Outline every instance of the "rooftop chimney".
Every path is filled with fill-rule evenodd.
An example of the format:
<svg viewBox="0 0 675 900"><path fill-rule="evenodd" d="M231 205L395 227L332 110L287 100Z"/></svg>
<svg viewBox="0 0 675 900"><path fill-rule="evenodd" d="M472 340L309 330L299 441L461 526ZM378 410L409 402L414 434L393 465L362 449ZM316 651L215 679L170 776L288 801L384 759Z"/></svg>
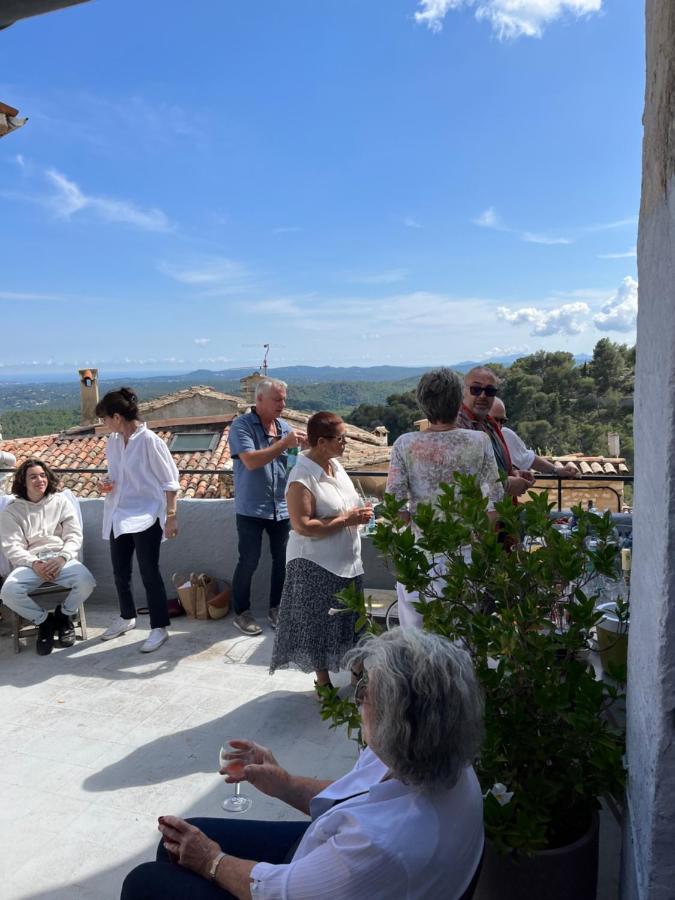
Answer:
<svg viewBox="0 0 675 900"><path fill-rule="evenodd" d="M98 420L95 411L96 406L99 400L98 381L98 369L87 369L79 369L80 389L81 425L90 425L95 424Z"/></svg>
<svg viewBox="0 0 675 900"><path fill-rule="evenodd" d="M240 379L240 386L242 395L247 405L254 406L256 401L256 392L257 386L260 381L264 380L264 376L257 372L255 372Z"/></svg>

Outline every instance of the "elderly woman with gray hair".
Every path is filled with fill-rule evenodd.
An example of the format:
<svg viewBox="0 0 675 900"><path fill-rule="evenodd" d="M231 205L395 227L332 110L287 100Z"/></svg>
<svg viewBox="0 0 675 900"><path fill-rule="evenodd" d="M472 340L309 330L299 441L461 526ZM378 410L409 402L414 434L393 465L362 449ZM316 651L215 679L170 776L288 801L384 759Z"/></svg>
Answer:
<svg viewBox="0 0 675 900"><path fill-rule="evenodd" d="M245 779L262 791L311 816L311 822L283 821L260 822L207 819L183 820L166 815L158 820L163 837L154 863L145 863L131 872L124 883L121 900L216 900L262 898L273 900L410 900L468 900L474 892L483 851L483 806L480 786L472 767L482 739L482 699L468 653L441 636L414 630L397 629L363 641L344 658L357 680L355 696L360 711L365 748L351 772L333 782L288 774L268 749L248 740L232 741L230 759L245 762Z"/></svg>
<svg viewBox="0 0 675 900"><path fill-rule="evenodd" d="M476 476L488 501L488 509L492 510L495 502L503 498L503 491L493 450L488 436L480 431L472 431L459 427L456 422L463 395L463 383L459 376L448 368L438 368L422 375L418 384L416 394L418 403L429 422L425 430L402 435L393 443L386 490L398 499L406 502L403 518L408 521L420 503L433 503L440 493L440 484L453 482L456 473ZM409 592L398 582L397 587L399 619L402 627L421 627L422 617L413 604L419 602L418 592ZM442 576L442 568L431 559L429 564Z"/></svg>

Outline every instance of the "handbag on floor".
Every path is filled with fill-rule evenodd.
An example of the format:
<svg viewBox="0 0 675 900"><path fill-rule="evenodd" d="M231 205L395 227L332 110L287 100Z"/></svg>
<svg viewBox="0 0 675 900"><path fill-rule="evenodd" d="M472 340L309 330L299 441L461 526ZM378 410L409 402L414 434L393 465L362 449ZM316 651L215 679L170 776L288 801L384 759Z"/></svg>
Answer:
<svg viewBox="0 0 675 900"><path fill-rule="evenodd" d="M188 576L178 573L174 573L172 580L181 604L187 616L195 619L223 618L229 611L231 589L227 584L224 590L220 592L218 582L213 577L205 573L192 573Z"/></svg>

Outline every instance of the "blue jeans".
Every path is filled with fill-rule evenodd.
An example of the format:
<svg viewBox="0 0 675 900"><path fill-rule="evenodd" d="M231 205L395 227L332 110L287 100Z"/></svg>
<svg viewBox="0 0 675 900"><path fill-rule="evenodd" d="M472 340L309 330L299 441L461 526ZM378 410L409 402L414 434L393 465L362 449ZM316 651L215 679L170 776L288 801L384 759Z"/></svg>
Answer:
<svg viewBox="0 0 675 900"><path fill-rule="evenodd" d="M291 822L196 818L187 820L196 826L219 845L224 852L237 857L275 864L289 862L302 836L309 825L309 821ZM157 851L156 862L144 863L132 870L123 883L121 900L217 900L237 900L231 893L173 862L160 843Z"/></svg>
<svg viewBox="0 0 675 900"><path fill-rule="evenodd" d="M48 612L34 601L28 594L44 584L50 584L35 573L31 568L22 566L13 569L4 582L0 594L0 598L5 605L26 620L38 626L47 618ZM95 587L94 578L87 568L77 560L67 561L52 583L71 590L62 604L62 612L69 616L75 615L81 605L90 595Z"/></svg>
<svg viewBox="0 0 675 900"><path fill-rule="evenodd" d="M279 520L266 519L236 514L238 540L239 560L233 576L233 603L235 614L239 615L250 608L251 581L259 562L261 552L263 531L268 533L272 565L269 600L270 609L279 605L284 583L286 559L286 546L290 529L289 519Z"/></svg>

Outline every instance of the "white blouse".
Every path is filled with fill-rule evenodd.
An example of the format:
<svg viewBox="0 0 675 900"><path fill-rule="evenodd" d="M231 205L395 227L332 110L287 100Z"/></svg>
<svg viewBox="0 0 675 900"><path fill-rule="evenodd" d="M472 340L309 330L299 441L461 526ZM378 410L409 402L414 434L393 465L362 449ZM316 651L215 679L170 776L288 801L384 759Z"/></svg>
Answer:
<svg viewBox="0 0 675 900"><path fill-rule="evenodd" d="M291 862L280 865L257 863L251 871L251 894L257 900L437 900L457 900L467 888L479 863L483 848L483 804L480 786L472 768L464 769L453 788L426 790L393 779L382 781L388 768L370 749L366 749L350 772L312 799L310 809L313 820L301 840Z"/></svg>
<svg viewBox="0 0 675 900"><path fill-rule="evenodd" d="M112 530L115 538L127 533L138 533L151 527L158 518L163 529L166 521L166 491L179 491L179 473L166 444L142 423L130 437L126 445L122 435L115 433L109 436L106 447L109 477L114 483L114 490L105 496L102 533L104 539L108 539Z"/></svg>
<svg viewBox="0 0 675 900"><path fill-rule="evenodd" d="M355 577L364 573L361 557L361 539L358 525L343 528L332 534L320 537L308 537L291 531L287 546L286 562L299 558L310 560L335 575L346 578ZM334 475L328 475L321 466L309 459L305 452L299 454L289 477L286 492L294 481L303 484L314 496L316 518L332 518L359 504L359 497L348 475L337 459L330 460Z"/></svg>

